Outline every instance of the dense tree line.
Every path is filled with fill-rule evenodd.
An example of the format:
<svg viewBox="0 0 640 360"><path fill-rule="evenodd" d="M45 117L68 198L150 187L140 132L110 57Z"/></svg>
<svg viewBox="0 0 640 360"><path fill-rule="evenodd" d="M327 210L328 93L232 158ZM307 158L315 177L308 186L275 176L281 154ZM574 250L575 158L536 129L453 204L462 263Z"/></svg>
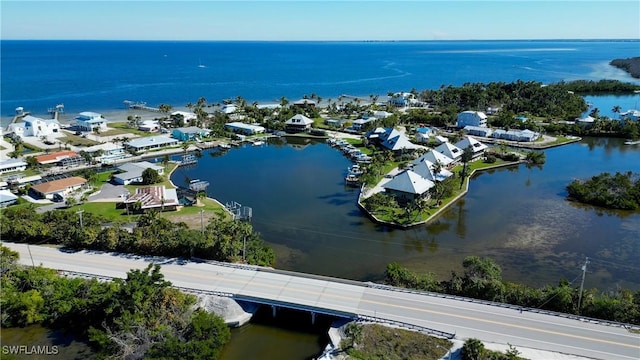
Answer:
<svg viewBox="0 0 640 360"><path fill-rule="evenodd" d="M622 93L631 94L635 91L640 89L640 86L615 80L600 80L596 81L590 80L575 80L577 81L565 82L560 82L559 85L565 86L567 90L582 94L610 94L615 93L620 94Z"/></svg>
<svg viewBox="0 0 640 360"><path fill-rule="evenodd" d="M568 195L569 199L575 200L580 202L612 209L634 210L640 208L640 175L631 172L611 174L606 172L595 176L587 180L573 180L567 187Z"/></svg>
<svg viewBox="0 0 640 360"><path fill-rule="evenodd" d="M415 273L395 263L389 264L386 270L386 280L390 285L420 290L437 292L529 307L572 314L579 314L590 317L640 325L640 290L634 293L624 289L618 289L615 294L602 294L593 289L584 291L580 310L575 307L578 302L579 292L578 288L565 280L561 280L557 286L548 285L541 288L535 288L502 280L502 271L499 265L489 258L471 256L464 259L463 264L463 274L453 272L449 280L437 281L434 275L430 273L424 274Z"/></svg>
<svg viewBox="0 0 640 360"><path fill-rule="evenodd" d="M203 310L194 308L195 298L170 287L170 282L165 281L159 266L150 264L145 270L131 270L125 280L117 279L111 282L62 277L53 270L40 267L20 267L16 265L18 254L2 246L2 283L0 301L2 312L1 323L3 327L22 326L38 324L71 332L88 341L102 356L130 359L146 358L214 359L219 357L221 349L230 337L230 331L221 318Z"/></svg>
<svg viewBox="0 0 640 360"><path fill-rule="evenodd" d="M420 93L420 98L433 106L440 112L450 117L464 110L475 110L484 111L489 107L500 107L502 111L518 114L527 113L533 116L552 118L564 120L577 118L583 112L587 110L588 106L582 97L569 89L566 83L552 84L547 86L539 82L519 80L511 83L493 82L487 84L479 83L466 83L459 87L449 86L442 86L436 90L426 90Z"/></svg>
<svg viewBox="0 0 640 360"><path fill-rule="evenodd" d="M275 253L253 229L250 223L228 220L212 219L202 232L188 228L185 223L175 223L160 217L157 212L151 211L140 215L136 226L130 230L118 223L103 225L103 219L97 215L86 212L82 214L82 226L80 226L79 217L74 211L66 210L51 211L39 214L32 205L6 208L0 220L0 236L6 240L36 244L58 244L74 249L90 249L152 255L179 257L188 257L193 256L221 261L234 262L245 260L250 264L273 266L275 262Z"/></svg>

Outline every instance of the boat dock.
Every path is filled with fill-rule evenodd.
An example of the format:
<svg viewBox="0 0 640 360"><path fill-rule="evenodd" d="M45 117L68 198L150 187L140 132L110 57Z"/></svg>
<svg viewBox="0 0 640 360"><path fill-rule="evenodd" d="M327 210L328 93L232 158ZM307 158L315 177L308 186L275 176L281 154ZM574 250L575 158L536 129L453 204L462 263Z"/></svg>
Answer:
<svg viewBox="0 0 640 360"><path fill-rule="evenodd" d="M151 107L146 105L146 102L137 102L126 100L124 102L126 106L130 109L142 110L156 112L160 112L160 109L158 108Z"/></svg>

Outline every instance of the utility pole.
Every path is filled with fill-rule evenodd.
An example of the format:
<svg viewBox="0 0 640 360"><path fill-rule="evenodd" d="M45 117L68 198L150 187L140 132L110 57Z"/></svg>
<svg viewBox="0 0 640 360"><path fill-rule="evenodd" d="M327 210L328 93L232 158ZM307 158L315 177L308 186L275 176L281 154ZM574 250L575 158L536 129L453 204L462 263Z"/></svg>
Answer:
<svg viewBox="0 0 640 360"><path fill-rule="evenodd" d="M83 226L82 214L84 211L84 210L79 210L76 212L79 216L80 227L82 230Z"/></svg>
<svg viewBox="0 0 640 360"><path fill-rule="evenodd" d="M243 236L243 263L246 263L246 236L247 235Z"/></svg>
<svg viewBox="0 0 640 360"><path fill-rule="evenodd" d="M579 293L578 305L577 310L578 315L580 312L582 295L584 284L587 266L587 265L589 262L589 260L587 256L585 259L585 262L581 269L582 269L583 273L582 274L582 278Z"/></svg>
<svg viewBox="0 0 640 360"><path fill-rule="evenodd" d="M204 226L203 217L204 209L201 209L200 212L201 228L201 233L204 237Z"/></svg>

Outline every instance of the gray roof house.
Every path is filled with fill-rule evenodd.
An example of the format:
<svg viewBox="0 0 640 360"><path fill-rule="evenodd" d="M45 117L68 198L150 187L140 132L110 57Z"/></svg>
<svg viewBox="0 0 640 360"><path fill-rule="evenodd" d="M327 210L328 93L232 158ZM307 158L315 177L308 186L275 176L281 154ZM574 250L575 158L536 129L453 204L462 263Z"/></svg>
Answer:
<svg viewBox="0 0 640 360"><path fill-rule="evenodd" d="M471 148L473 151L473 158L476 158L482 156L488 147L472 137L468 136L455 144L458 148L462 149Z"/></svg>
<svg viewBox="0 0 640 360"><path fill-rule="evenodd" d="M432 163L440 162L442 165L447 166L454 162L454 160L443 154L437 151L430 150L418 158L411 163L418 164L424 161L428 161Z"/></svg>
<svg viewBox="0 0 640 360"><path fill-rule="evenodd" d="M312 124L313 124L313 120L301 114L295 115L285 122L286 130L292 132L301 132L310 129Z"/></svg>
<svg viewBox="0 0 640 360"><path fill-rule="evenodd" d="M118 169L124 173L116 174L113 177L113 181L118 184L123 185L127 185L133 183L142 182L142 173L148 168L155 169L161 176L164 172L164 167L160 166L144 161L142 162L130 163L126 163L119 166Z"/></svg>
<svg viewBox="0 0 640 360"><path fill-rule="evenodd" d="M463 150L456 146L452 144L447 142L440 145L434 149L435 151L439 152L452 159L454 161L451 163L455 163L459 161L460 161L463 151Z"/></svg>
<svg viewBox="0 0 640 360"><path fill-rule="evenodd" d="M383 185L386 192L395 196L398 202L410 202L414 200L428 195L428 190L436 185L431 181L410 170L408 170L398 174L394 178Z"/></svg>
<svg viewBox="0 0 640 360"><path fill-rule="evenodd" d="M124 145L128 148L130 148L137 152L152 149L178 145L179 140L165 136L155 136L151 137L145 137L137 139L131 140Z"/></svg>

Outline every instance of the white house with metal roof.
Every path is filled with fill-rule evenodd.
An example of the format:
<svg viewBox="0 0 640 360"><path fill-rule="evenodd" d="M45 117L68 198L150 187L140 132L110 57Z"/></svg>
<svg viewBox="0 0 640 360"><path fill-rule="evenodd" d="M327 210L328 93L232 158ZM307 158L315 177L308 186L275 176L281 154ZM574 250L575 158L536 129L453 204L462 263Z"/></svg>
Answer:
<svg viewBox="0 0 640 360"><path fill-rule="evenodd" d="M376 128L376 129L368 133L367 137L371 142L393 151L410 150L414 150L424 148L423 146L412 143L407 136L394 128Z"/></svg>
<svg viewBox="0 0 640 360"><path fill-rule="evenodd" d="M491 136L493 132L491 128L479 126L476 126L466 125L463 130L468 133L467 134L476 136L485 137L489 137Z"/></svg>
<svg viewBox="0 0 640 360"><path fill-rule="evenodd" d="M435 186L434 182L424 178L411 170L406 170L396 175L394 178L387 182L382 186L386 192L394 196L398 202L402 203L415 201L416 199L428 196L428 190Z"/></svg>
<svg viewBox="0 0 640 360"><path fill-rule="evenodd" d="M438 172L436 173L435 164L427 160L425 160L413 166L412 171L424 178L433 182L440 182L452 176L454 174L448 170L442 165Z"/></svg>
<svg viewBox="0 0 640 360"><path fill-rule="evenodd" d="M257 125L248 124L240 122L225 123L225 128L234 132L235 133L239 133L247 135L251 135L263 133L267 130L264 127Z"/></svg>
<svg viewBox="0 0 640 360"><path fill-rule="evenodd" d="M152 137L145 137L137 139L131 140L125 144L126 148L131 149L137 152L153 149L162 148L164 147L175 146L179 144L179 140L166 136L154 136Z"/></svg>
<svg viewBox="0 0 640 360"><path fill-rule="evenodd" d="M55 119L43 119L28 115L23 117L21 122L9 124L7 129L9 133L13 133L18 136L23 137L28 137L32 136L36 137L47 136L60 131L60 123Z"/></svg>
<svg viewBox="0 0 640 360"><path fill-rule="evenodd" d="M412 164L418 164L421 162L428 161L432 163L438 162L444 166L447 166L453 163L455 161L453 159L437 151L433 150L429 150L424 154L419 157L415 160L412 161Z"/></svg>
<svg viewBox="0 0 640 360"><path fill-rule="evenodd" d="M9 160L0 161L0 173L12 172L15 171L25 171L28 164L24 161L19 159L7 159Z"/></svg>
<svg viewBox="0 0 640 360"><path fill-rule="evenodd" d="M473 159L483 156L485 151L488 147L472 137L468 136L456 143L455 146L463 150L470 147L473 152Z"/></svg>
<svg viewBox="0 0 640 360"><path fill-rule="evenodd" d="M453 165L461 160L463 150L456 146L450 143L446 142L447 143L443 143L435 148L434 150L448 157L453 160L452 163Z"/></svg>
<svg viewBox="0 0 640 360"><path fill-rule="evenodd" d="M82 112L75 118L76 122L75 123L77 128L82 131L93 131L93 129L97 128L102 131L103 130L107 130L107 120L101 114L93 112Z"/></svg>

